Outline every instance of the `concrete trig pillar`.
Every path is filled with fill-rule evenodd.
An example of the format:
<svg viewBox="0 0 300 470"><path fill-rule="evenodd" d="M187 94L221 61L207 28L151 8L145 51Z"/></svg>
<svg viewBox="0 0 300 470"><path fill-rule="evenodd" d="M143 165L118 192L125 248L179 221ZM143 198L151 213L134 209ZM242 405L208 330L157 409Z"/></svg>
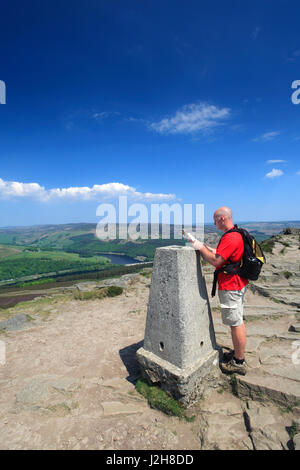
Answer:
<svg viewBox="0 0 300 470"><path fill-rule="evenodd" d="M219 350L216 344L215 336L205 280L202 274L200 259L200 254L190 247L169 246L156 249L153 268L148 307L145 333L144 346L137 351L137 356L140 366L142 377L151 383L157 383L185 406L189 406L200 398L208 389L217 387L219 382Z"/></svg>

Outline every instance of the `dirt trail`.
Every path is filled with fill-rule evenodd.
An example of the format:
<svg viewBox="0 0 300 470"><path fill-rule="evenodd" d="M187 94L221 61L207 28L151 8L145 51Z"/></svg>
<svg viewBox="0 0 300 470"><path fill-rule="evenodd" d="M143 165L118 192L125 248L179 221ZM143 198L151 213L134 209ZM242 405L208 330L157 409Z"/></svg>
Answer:
<svg viewBox="0 0 300 470"><path fill-rule="evenodd" d="M21 311L38 320L29 328L19 331L10 332L0 336L6 345L6 364L0 367L0 449L118 449L199 448L199 441L194 423L186 423L150 408L143 398L135 391L134 382L138 375L135 353L143 340L149 284L143 277L139 275L140 281L120 297L81 302L67 298L65 302L50 299L30 302L15 309L16 313Z"/></svg>
<svg viewBox="0 0 300 470"><path fill-rule="evenodd" d="M54 295L21 304L9 310L9 314L25 313L29 320L23 330L3 332L0 337L6 348L6 363L0 366L0 449L7 449L158 449L254 449L244 420L245 404L225 387L213 392L209 399L200 401L189 413L196 416L194 422L187 422L152 409L145 400L135 389L134 384L139 374L135 353L143 341L150 280L137 274L121 296L99 300L80 301L74 300L71 293L58 296ZM292 416L280 413L277 407L262 404L264 414L261 419L264 423L271 419L276 423L277 437L271 447L279 448L286 447L289 437L285 428L292 425ZM219 311L214 311L214 319L217 336L226 342L229 338L228 332L220 322ZM251 302L257 303L257 297L250 293ZM261 298L262 302L269 303L269 299Z"/></svg>

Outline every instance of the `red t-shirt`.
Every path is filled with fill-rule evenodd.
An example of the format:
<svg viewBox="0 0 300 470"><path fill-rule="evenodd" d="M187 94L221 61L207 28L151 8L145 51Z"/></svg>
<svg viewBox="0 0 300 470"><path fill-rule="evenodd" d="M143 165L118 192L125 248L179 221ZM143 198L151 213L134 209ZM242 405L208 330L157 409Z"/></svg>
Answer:
<svg viewBox="0 0 300 470"><path fill-rule="evenodd" d="M218 245L215 253L219 255L227 262L222 265L220 267L224 266L228 261L235 263L241 260L244 250L244 246L243 239L241 234L237 232L230 232L222 237ZM232 274L218 273L218 286L219 290L240 290L244 287L249 283L248 279L243 278L236 274Z"/></svg>

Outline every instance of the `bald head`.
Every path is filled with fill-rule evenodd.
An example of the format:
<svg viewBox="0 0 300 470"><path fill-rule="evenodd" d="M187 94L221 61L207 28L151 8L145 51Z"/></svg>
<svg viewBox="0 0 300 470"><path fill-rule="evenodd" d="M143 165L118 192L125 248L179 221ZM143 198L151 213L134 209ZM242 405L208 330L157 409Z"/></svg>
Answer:
<svg viewBox="0 0 300 470"><path fill-rule="evenodd" d="M217 216L223 216L227 218L232 219L232 211L228 207L224 206L215 211L214 215Z"/></svg>
<svg viewBox="0 0 300 470"><path fill-rule="evenodd" d="M225 232L233 227L232 216L232 210L227 207L223 206L215 211L214 216L214 222L218 229L223 231Z"/></svg>

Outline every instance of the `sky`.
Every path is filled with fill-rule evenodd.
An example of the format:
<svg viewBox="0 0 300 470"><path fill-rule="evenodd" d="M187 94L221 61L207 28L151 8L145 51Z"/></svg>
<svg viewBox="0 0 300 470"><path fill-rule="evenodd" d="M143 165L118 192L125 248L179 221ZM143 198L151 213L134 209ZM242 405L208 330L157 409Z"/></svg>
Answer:
<svg viewBox="0 0 300 470"><path fill-rule="evenodd" d="M128 204L140 203L149 208L155 203L204 205L205 222L212 222L214 209L225 205L232 209L235 221L279 221L300 219L299 189L300 183L300 57L299 2L275 0L256 1L142 0L12 0L1 4L0 35L0 226L87 222L98 222L97 207L105 202L117 205L119 196L128 196Z"/></svg>

